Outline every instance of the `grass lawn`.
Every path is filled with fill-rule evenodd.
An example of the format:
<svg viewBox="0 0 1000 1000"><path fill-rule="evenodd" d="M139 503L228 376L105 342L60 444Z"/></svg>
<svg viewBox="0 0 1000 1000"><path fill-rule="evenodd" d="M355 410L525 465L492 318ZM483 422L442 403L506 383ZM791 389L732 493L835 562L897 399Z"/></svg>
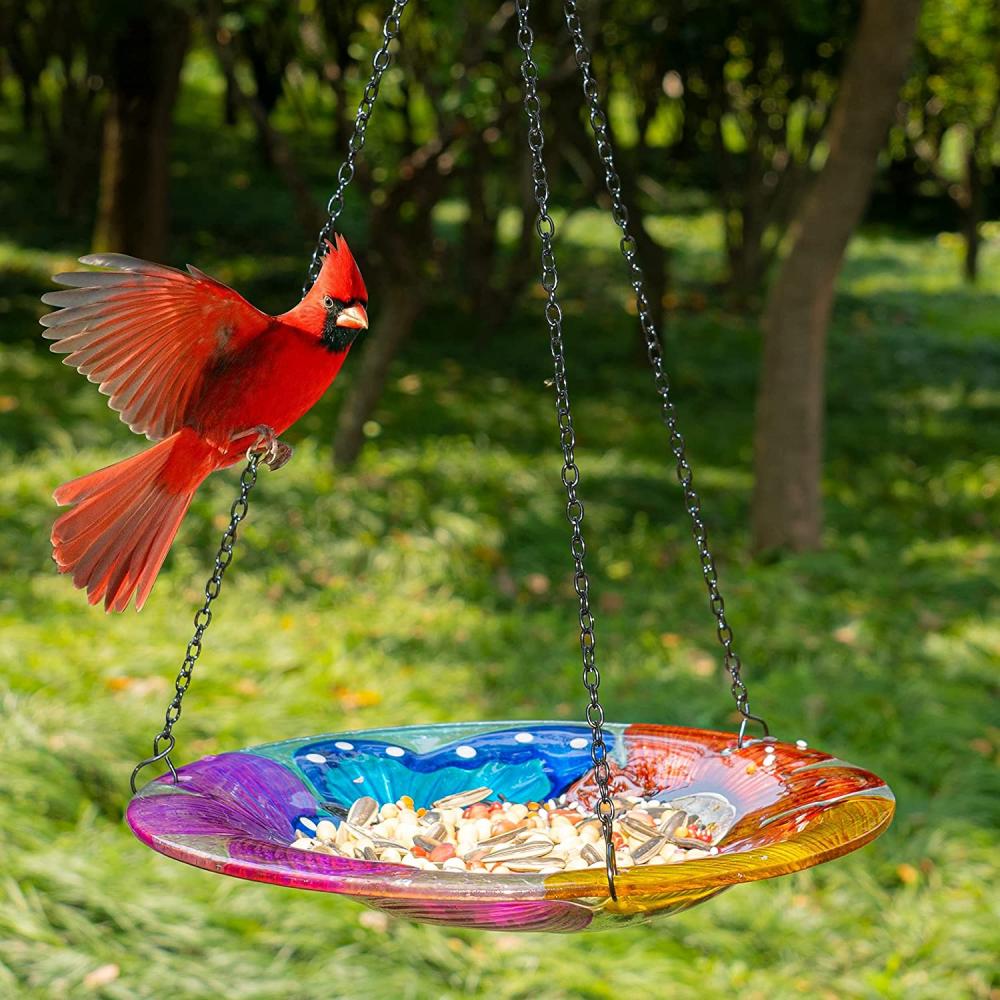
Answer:
<svg viewBox="0 0 1000 1000"><path fill-rule="evenodd" d="M146 610L111 618L91 608L49 562L50 491L60 482L135 452L139 445L89 384L47 352L35 326L48 276L85 249L87 226L47 217L40 169L7 122L2 158L12 183L1 191L0 348L0 997L201 998L495 998L705 997L948 1000L997 998L997 714L1000 422L1000 244L984 249L984 283L974 292L960 284L955 243L873 230L855 240L841 286L830 350L826 549L822 553L760 564L746 556L752 403L759 341L753 325L708 301L686 300L668 323L668 359L753 701L782 739L800 738L884 775L900 799L896 823L880 841L847 859L789 878L744 887L656 926L583 937L492 935L397 923L340 899L233 881L175 864L140 847L122 823L129 770L157 728L235 485L235 472L214 477L198 495ZM354 727L479 718L579 718L582 713L569 560L541 302L528 300L486 344L468 316L445 327L432 306L396 366L357 470L334 475L327 447L342 383L290 435L296 457L278 474L264 473L178 730L180 759L264 741ZM568 353L609 717L726 728L733 721L696 561L647 372L634 363L635 328L609 222L583 211L560 230ZM304 266L287 223L287 201L255 167L239 136L207 143L189 94L178 139L176 254L233 281L262 307L280 308ZM718 223L707 211L657 219L686 287L712 287Z"/></svg>

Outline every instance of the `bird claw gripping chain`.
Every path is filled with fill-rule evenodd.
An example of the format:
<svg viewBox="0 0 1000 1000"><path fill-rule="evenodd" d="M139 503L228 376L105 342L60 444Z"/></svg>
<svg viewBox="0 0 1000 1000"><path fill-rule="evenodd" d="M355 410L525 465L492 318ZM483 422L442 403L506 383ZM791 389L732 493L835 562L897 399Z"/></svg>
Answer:
<svg viewBox="0 0 1000 1000"><path fill-rule="evenodd" d="M278 438L272 428L266 425L259 425L249 430L238 432L232 436L233 441L256 433L256 440L246 451L248 461L253 454L259 456L262 462L273 471L279 470L290 460L293 454L293 448Z"/></svg>

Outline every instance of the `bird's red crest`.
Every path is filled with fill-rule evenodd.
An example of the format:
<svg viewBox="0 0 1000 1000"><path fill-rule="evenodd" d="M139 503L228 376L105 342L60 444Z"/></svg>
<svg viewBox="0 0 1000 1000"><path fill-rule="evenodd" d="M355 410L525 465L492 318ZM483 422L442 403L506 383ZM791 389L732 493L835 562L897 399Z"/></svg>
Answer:
<svg viewBox="0 0 1000 1000"><path fill-rule="evenodd" d="M325 295L344 303L358 302L367 307L368 295L363 278L345 239L336 233L333 242L326 240L327 249L320 272L314 284L299 304L278 318L295 325L318 332L322 327L327 311L322 303Z"/></svg>
<svg viewBox="0 0 1000 1000"><path fill-rule="evenodd" d="M324 257L321 270L313 289L310 290L310 296L317 291L320 295L329 294L334 298L345 302L360 301L367 304L368 295L361 273L345 238L335 233L333 242L326 240L327 252Z"/></svg>

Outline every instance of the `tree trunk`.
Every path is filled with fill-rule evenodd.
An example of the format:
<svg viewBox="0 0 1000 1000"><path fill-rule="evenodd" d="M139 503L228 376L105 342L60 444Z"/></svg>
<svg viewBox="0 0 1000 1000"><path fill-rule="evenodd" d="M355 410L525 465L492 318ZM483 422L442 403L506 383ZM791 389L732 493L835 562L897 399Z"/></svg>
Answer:
<svg viewBox="0 0 1000 1000"><path fill-rule="evenodd" d="M738 223L733 220L726 227L727 254L729 267L728 292L731 305L737 309L746 309L754 304L759 309L762 285L766 276L768 258L764 250L765 225L763 208L753 184L748 184L740 211Z"/></svg>
<svg viewBox="0 0 1000 1000"><path fill-rule="evenodd" d="M764 338L762 366L757 399L754 444L755 481L752 508L753 546L758 551L782 548L806 550L820 547L822 522L821 491L825 347L835 284L850 236L861 219L871 191L879 153L896 107L897 95L907 69L919 13L919 0L865 0L856 37L847 59L827 133L829 155L790 227L791 247L769 292L762 319Z"/></svg>
<svg viewBox="0 0 1000 1000"><path fill-rule="evenodd" d="M470 138L468 154L470 161L465 178L465 191L469 215L463 228L461 247L462 268L470 301L464 304L481 320L478 332L481 344L491 331L488 321L504 314L499 298L496 281L498 246L497 211L487 193L491 152L479 130Z"/></svg>
<svg viewBox="0 0 1000 1000"><path fill-rule="evenodd" d="M966 154L965 170L966 174L965 183L967 194L963 206L963 228L965 244L964 273L966 281L972 284L976 283L978 276L978 263L981 240L980 224L983 212L983 186L979 163L976 139L974 137Z"/></svg>
<svg viewBox="0 0 1000 1000"><path fill-rule="evenodd" d="M762 113L756 109L757 126L749 141L746 164L743 168L727 172L733 182L740 185L732 190L728 199L733 205L724 218L727 254L729 267L728 295L733 308L745 310L755 304L759 307L761 291L767 268L764 240L768 224L768 192L762 180L765 171L761 149ZM721 157L729 158L729 153L725 150L720 132L718 139Z"/></svg>
<svg viewBox="0 0 1000 1000"><path fill-rule="evenodd" d="M371 417L383 392L389 369L400 347L410 334L422 304L413 284L385 280L381 284L379 318L367 336L372 339L364 347L360 365L349 392L340 409L334 441L334 464L340 468L349 468L356 462L364 442L364 425Z"/></svg>
<svg viewBox="0 0 1000 1000"><path fill-rule="evenodd" d="M151 259L161 259L166 255L168 226L169 148L173 109L178 91L180 72L190 35L189 16L177 6L140 2L132 6L132 12L114 44L111 60L110 96L104 127L97 220L93 241L95 250L112 249Z"/></svg>
<svg viewBox="0 0 1000 1000"><path fill-rule="evenodd" d="M989 180L988 167L984 168L983 161L990 163L989 146L1000 104L999 99L989 120L968 133L964 158L962 182L959 186L957 200L962 216L962 231L965 244L963 271L966 281L973 284L978 280L979 253L982 241L980 227L985 211L985 193Z"/></svg>

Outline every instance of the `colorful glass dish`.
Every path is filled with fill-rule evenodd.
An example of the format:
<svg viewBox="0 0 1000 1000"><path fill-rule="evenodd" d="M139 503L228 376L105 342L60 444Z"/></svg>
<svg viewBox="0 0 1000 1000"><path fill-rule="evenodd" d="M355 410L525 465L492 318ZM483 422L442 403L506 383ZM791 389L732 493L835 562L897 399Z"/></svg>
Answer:
<svg viewBox="0 0 1000 1000"><path fill-rule="evenodd" d="M574 932L665 915L693 906L736 884L791 873L847 854L877 837L891 823L895 798L877 775L801 745L757 740L738 750L733 734L655 725L607 725L613 791L666 801L702 792L721 794L736 809L736 820L711 857L676 864L623 868L616 879L617 902L609 898L605 871L598 869L541 874L489 874L422 870L398 864L347 859L289 848L297 828L309 833L322 818L340 821L323 803L348 804L365 794L384 804L408 794L418 807L480 785L512 801L542 801L562 794L590 803L590 731L586 725L555 722L481 722L357 731L285 741L207 757L179 769L176 786L166 774L144 786L128 805L127 820L138 839L162 854L211 871L251 880L349 895L377 909L416 920L486 929Z"/></svg>

